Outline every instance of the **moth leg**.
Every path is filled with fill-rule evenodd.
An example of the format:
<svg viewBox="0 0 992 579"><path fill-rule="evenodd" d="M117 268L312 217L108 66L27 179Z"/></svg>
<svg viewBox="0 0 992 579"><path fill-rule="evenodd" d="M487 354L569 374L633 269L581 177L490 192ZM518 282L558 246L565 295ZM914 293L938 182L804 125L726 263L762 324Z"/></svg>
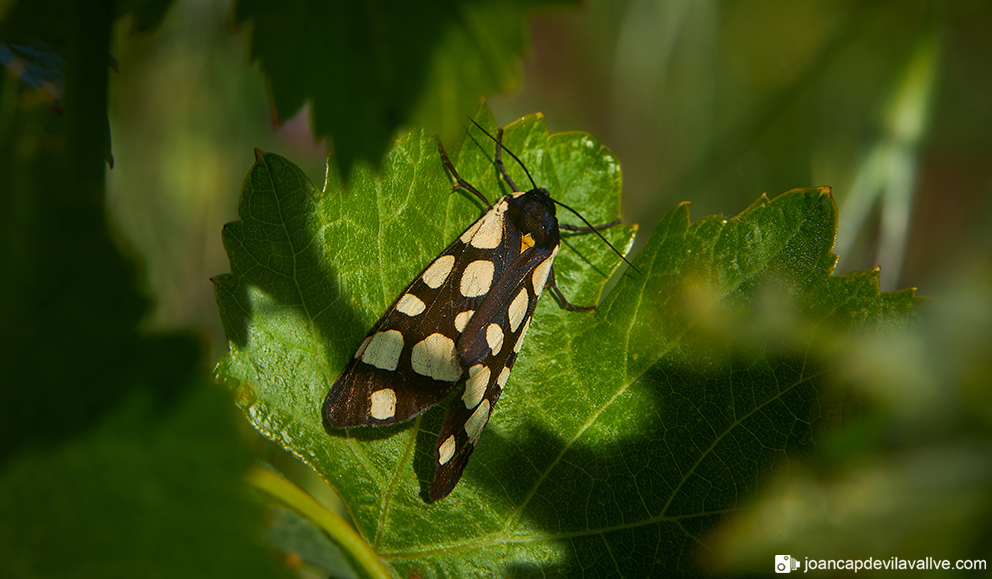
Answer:
<svg viewBox="0 0 992 579"><path fill-rule="evenodd" d="M469 191L475 195L485 204L489 210L492 206L484 195L473 186L460 177L450 160L439 138L435 137L443 162L456 181L454 188L463 188Z"/></svg>
<svg viewBox="0 0 992 579"><path fill-rule="evenodd" d="M559 229L572 232L586 232L603 230L612 227L621 223L621 218L608 223L590 227L588 226L578 226L566 224L559 224Z"/></svg>
<svg viewBox="0 0 992 579"><path fill-rule="evenodd" d="M513 192L518 192L520 191L512 179L506 171L501 156L503 148L502 145L503 129L499 127L496 142L497 144L495 158L495 162L504 180L511 188Z"/></svg>
<svg viewBox="0 0 992 579"><path fill-rule="evenodd" d="M571 311L592 311L596 309L596 306L577 306L569 302L557 286L555 279L554 268L552 267L545 287L550 289L556 295L564 309Z"/></svg>

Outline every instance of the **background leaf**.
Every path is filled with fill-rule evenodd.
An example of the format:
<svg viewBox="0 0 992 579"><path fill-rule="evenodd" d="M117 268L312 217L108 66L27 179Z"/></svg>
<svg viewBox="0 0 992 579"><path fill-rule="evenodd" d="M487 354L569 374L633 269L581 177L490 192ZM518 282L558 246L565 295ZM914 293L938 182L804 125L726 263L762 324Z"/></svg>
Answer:
<svg viewBox="0 0 992 579"><path fill-rule="evenodd" d="M483 574L641 575L689 568L692 549L727 510L736 507L784 458L813 448L823 418L842 419L847 409L821 389L830 362L813 351L842 328L876 326L906 319L915 309L912 291L879 295L876 270L830 277L836 257L831 254L837 211L827 189L795 190L770 201L763 197L732 221L711 216L691 223L686 204L666 216L636 260L641 275L628 270L594 314L565 313L548 297L539 306L519 363L460 485L449 498L428 506L418 493L431 476L432 447L444 410L437 408L402 426L327 434L318 413L328 389L372 323L409 280L480 213L472 198L454 194L431 139L421 132L402 137L388 156L381 179L359 166L345 191L331 170L323 192L318 192L294 166L276 155L261 155L244 183L239 221L224 228L232 273L216 279L217 298L232 347L218 372L238 385L239 402L258 429L308 462L340 491L361 533L402 574L454 576ZM619 165L591 136L575 133L549 135L540 116L528 116L506 128L506 145L521 155L539 183L594 222L608 221L618 213ZM556 263L561 288L577 303L592 303L618 259L596 238L570 235ZM490 159L493 143L469 138L449 151L462 176L492 196L501 187ZM629 243L632 229L615 227L608 234L619 248ZM786 319L787 332L752 321ZM477 117L491 131L495 126L486 108Z"/></svg>
<svg viewBox="0 0 992 579"><path fill-rule="evenodd" d="M560 4L564 1L503 0L387 1L372 5L352 2L308 0L238 0L235 12L237 22L252 22L251 57L258 60L268 77L273 108L280 121L293 117L306 101L312 102L313 134L333 140L337 162L346 176L357 158L378 164L396 131L400 126L420 125L449 137L458 133L466 113L471 113L480 94L509 90L517 84L520 74L520 58L528 43L525 31L525 15L536 7Z"/></svg>

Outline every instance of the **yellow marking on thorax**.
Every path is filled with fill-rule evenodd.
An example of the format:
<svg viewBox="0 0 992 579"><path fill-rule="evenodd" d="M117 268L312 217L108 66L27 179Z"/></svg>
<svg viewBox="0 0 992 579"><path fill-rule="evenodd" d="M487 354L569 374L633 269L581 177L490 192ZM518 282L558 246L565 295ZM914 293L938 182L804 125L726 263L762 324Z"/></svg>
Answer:
<svg viewBox="0 0 992 579"><path fill-rule="evenodd" d="M527 234L523 235L521 239L521 248L520 253L523 253L527 249L534 246L535 244L534 240L531 234L527 233Z"/></svg>

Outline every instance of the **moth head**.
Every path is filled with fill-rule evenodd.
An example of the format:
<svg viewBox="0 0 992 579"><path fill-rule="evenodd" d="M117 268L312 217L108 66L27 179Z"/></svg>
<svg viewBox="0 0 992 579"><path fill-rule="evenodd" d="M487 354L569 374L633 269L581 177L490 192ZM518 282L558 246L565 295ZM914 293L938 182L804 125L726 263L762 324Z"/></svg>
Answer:
<svg viewBox="0 0 992 579"><path fill-rule="evenodd" d="M517 197L510 199L507 211L507 216L519 230L523 234L530 234L536 246L545 248L549 248L558 244L560 240L558 223L555 216L556 209L548 191L543 188L535 188Z"/></svg>

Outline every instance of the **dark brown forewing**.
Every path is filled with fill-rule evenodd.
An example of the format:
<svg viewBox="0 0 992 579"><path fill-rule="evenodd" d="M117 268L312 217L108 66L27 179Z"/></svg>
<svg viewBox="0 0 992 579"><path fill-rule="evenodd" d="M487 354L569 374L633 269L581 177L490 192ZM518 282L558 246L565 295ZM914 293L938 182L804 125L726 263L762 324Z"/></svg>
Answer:
<svg viewBox="0 0 992 579"><path fill-rule="evenodd" d="M466 392L472 388L471 378L466 383L461 396L451 401L435 445L434 456L436 468L434 477L429 487L429 496L433 502L448 495L458 483L481 434L501 394L509 372L512 368L541 294L533 285L533 278L530 273L536 265L551 257L545 249L528 256L526 251L521 255L519 267L527 273L520 276L516 262L500 280L517 279L517 285L492 292L473 317L459 344L459 353L463 354L462 344L472 335L482 334L480 347L478 338L471 340L471 345L465 346L473 362L465 364L468 369L485 368L487 379L484 394L480 401ZM509 304L522 288L526 288L528 299L527 307L515 330L511 326L508 310ZM498 324L503 330L503 341L498 352L493 356L483 330L490 324Z"/></svg>
<svg viewBox="0 0 992 579"><path fill-rule="evenodd" d="M434 334L440 334L455 344L461 339L454 321L458 313L479 308L491 290L476 297L466 297L460 290L461 274L470 263L482 260L493 263L493 286L498 283L519 252L520 242L519 233L503 232L500 244L494 248L479 248L471 245L472 237L465 234L477 227L478 220L458 237L401 292L366 336L366 341L382 332L396 331L402 338L402 349L397 359L383 368L368 363L356 354L334 384L324 402L323 413L325 425L335 428L391 424L408 420L439 402L461 381L462 371L448 379L438 379L415 372L412 362L413 347ZM394 413L386 418L376 418L371 413L373 393L390 389L395 399ZM442 260L453 260L441 285L425 282L425 275ZM412 310L401 306L407 295L413 296L423 304L423 309L410 316ZM505 197L485 214L479 221L506 209ZM461 364L456 355L455 362L461 369Z"/></svg>

